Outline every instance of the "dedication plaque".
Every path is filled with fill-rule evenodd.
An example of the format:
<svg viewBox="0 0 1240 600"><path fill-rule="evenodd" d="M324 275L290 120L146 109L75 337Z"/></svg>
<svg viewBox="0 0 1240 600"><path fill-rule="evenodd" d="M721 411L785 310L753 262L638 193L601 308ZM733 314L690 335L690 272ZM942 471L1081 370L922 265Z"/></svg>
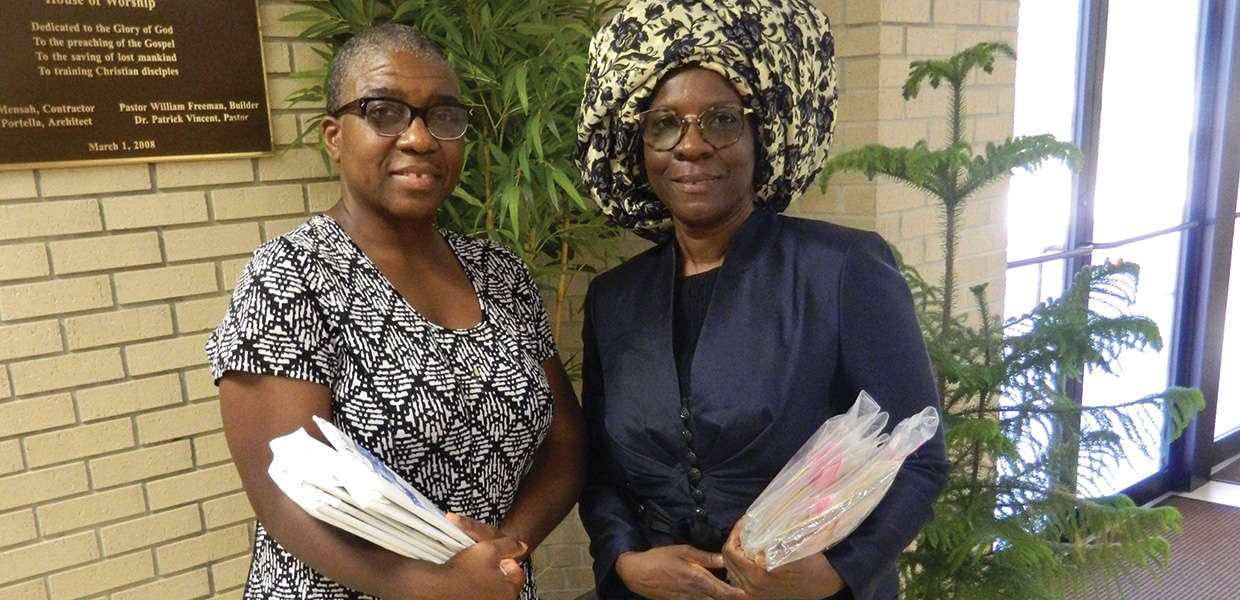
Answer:
<svg viewBox="0 0 1240 600"><path fill-rule="evenodd" d="M256 0L4 0L0 26L0 140L0 169L32 168L110 162L134 162L231 156L257 156L274 152Z"/></svg>

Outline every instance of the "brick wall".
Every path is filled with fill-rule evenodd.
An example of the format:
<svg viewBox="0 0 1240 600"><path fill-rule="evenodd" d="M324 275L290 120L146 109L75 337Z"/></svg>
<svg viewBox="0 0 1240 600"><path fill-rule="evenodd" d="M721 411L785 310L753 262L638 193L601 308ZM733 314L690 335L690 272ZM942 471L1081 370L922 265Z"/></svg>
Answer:
<svg viewBox="0 0 1240 600"><path fill-rule="evenodd" d="M876 143L891 146L909 146L923 138L934 147L941 147L946 139L947 93L924 84L919 98L906 102L900 96L910 60L946 57L982 41L1002 40L1015 44L1019 0L814 0L831 18L836 36L837 64L840 74L840 116L834 146L838 152ZM943 251L939 237L942 216L936 201L891 180L868 181L855 173L835 176L824 195L813 191L790 208L791 213L877 231L898 247L905 259L933 283L943 274ZM1006 181L983 190L967 204L962 220L957 263L958 291L980 283L987 283L991 308L1001 314L1006 260ZM999 60L993 73L976 79L965 91L969 115L966 138L980 146L1012 136L1015 89L1015 61Z"/></svg>
<svg viewBox="0 0 1240 600"><path fill-rule="evenodd" d="M314 150L287 150L276 157L82 168L0 172L0 598L7 600L173 600L240 598L254 521L222 437L217 396L202 353L207 333L217 324L241 269L257 244L287 231L336 201L337 188ZM948 55L979 40L1015 38L1016 0L817 0L836 26L842 94L837 149L869 143L907 144L919 138L942 139L943 95L934 93L908 105L898 98L908 59ZM795 213L878 230L929 273L942 262L935 235L937 213L926 200L894 184L841 177L825 195L812 194L792 208ZM964 283L992 281L992 297L1001 298L1004 252L1002 186L970 205L962 238ZM572 514L534 555L545 598L570 599L591 587L590 563L580 522ZM307 46L294 40L296 28L277 19L296 8L288 2L263 0L260 5L273 107L300 85L289 73L319 60ZM978 142L1011 134L1013 66L1005 63L971 96L971 131ZM573 282L561 348L566 357L579 352L579 307L586 281ZM277 144L291 144L298 123L314 111L279 109L273 113Z"/></svg>

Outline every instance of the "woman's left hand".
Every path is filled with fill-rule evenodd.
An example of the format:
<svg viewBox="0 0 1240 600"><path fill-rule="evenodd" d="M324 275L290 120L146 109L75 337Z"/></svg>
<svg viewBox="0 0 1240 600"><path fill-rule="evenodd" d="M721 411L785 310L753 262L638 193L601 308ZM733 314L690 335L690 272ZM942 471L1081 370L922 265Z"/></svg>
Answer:
<svg viewBox="0 0 1240 600"><path fill-rule="evenodd" d="M754 598L776 598L792 600L809 600L826 598L843 590L846 584L822 553L814 553L807 557L781 566L770 571L766 569L765 555L759 555L755 561L746 556L740 544L740 534L743 524L738 520L722 549L723 558L730 582Z"/></svg>

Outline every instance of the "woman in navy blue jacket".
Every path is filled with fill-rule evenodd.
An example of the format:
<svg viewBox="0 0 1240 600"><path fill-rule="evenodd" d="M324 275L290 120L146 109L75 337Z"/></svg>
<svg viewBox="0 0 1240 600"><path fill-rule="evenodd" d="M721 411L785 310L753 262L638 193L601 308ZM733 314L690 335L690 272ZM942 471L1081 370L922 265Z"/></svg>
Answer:
<svg viewBox="0 0 1240 600"><path fill-rule="evenodd" d="M666 598L843 598L893 600L898 596L897 558L932 515L932 505L947 480L942 431L907 459L886 496L855 532L828 550L768 572L739 550L737 523L745 510L800 446L827 419L848 409L864 389L889 413L891 425L940 402L910 293L885 242L877 234L777 214L813 182L829 146L836 103L833 46L826 18L804 0L732 0L704 3L633 0L594 38L577 157L595 200L617 222L661 243L592 281L586 303L583 403L589 440L588 475L579 510L592 544L598 596Z"/></svg>

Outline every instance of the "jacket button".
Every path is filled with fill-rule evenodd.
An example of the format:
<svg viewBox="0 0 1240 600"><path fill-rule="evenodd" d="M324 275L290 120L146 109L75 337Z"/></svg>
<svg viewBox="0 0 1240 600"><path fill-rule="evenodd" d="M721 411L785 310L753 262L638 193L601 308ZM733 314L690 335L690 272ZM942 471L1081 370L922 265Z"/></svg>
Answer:
<svg viewBox="0 0 1240 600"><path fill-rule="evenodd" d="M688 473L688 479L692 484L696 484L701 481L703 475L701 471L697 468L691 468Z"/></svg>
<svg viewBox="0 0 1240 600"><path fill-rule="evenodd" d="M687 429L682 429L681 434L682 439L686 444L692 442L693 436L691 432Z"/></svg>

